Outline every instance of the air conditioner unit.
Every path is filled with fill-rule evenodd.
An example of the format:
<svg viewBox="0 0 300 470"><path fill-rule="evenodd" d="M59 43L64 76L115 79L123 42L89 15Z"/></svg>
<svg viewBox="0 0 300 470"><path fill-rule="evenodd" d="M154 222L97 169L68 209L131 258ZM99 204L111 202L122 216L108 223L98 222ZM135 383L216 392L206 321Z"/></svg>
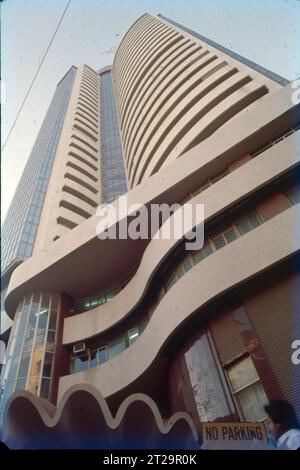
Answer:
<svg viewBox="0 0 300 470"><path fill-rule="evenodd" d="M79 343L77 343L73 345L73 353L77 353L85 351L86 347L85 348L85 343L83 342Z"/></svg>

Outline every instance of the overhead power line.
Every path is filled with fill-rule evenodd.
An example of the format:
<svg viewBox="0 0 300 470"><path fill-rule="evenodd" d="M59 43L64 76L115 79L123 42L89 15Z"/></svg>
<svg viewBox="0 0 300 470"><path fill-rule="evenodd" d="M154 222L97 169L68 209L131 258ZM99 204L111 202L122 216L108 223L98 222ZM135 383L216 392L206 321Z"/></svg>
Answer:
<svg viewBox="0 0 300 470"><path fill-rule="evenodd" d="M39 73L47 55L56 35L57 32L61 24L69 6L72 0L68 0L68 2L57 25L46 50L39 65L31 83L28 90L18 111L16 116L10 129L3 145L1 149L3 151L15 126L15 125L22 110L29 94L32 88Z"/></svg>

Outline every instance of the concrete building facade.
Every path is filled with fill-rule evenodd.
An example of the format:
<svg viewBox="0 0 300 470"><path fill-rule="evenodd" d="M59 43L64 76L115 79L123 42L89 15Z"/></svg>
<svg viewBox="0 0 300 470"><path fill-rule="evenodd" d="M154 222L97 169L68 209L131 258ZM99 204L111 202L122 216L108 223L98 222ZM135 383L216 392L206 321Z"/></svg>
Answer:
<svg viewBox="0 0 300 470"><path fill-rule="evenodd" d="M96 71L86 65L78 66L52 169L32 256L15 269L8 285L5 307L14 322L1 381L5 440L14 447L58 446L69 447L119 447L121 435L144 438L138 445L160 443L168 436L167 446L180 442L191 448L202 441L202 422L256 422L265 420L263 405L273 398L286 398L300 414L299 368L291 359L293 341L300 337L300 322L296 312L299 301L299 208L300 106L291 99L294 91L291 83L163 17L145 14L134 23L121 41L112 66ZM205 241L201 250L185 251L184 240L98 238L96 231L99 220L96 209L101 202L110 202L117 208L118 197L127 191L128 204L142 204L149 209L152 204L205 204ZM19 414L21 405L34 424L35 437L25 433L25 417ZM118 230L123 220L119 219L114 224ZM138 422L141 415L144 420L142 430ZM89 430L90 442L84 439Z"/></svg>

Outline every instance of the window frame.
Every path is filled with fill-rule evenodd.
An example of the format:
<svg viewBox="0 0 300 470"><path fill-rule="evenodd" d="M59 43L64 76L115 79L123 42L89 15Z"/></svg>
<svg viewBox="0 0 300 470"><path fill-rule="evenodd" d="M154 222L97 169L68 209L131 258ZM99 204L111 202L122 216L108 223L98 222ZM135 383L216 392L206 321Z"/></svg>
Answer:
<svg viewBox="0 0 300 470"><path fill-rule="evenodd" d="M248 389L257 383L261 384L265 394L267 396L265 391L263 385L262 381L258 373L251 355L247 353L243 353L232 361L224 366L223 369L224 375L226 379L230 392L233 402L234 402L237 414L241 422L247 422L240 401L238 394L243 391ZM244 386L234 391L229 374L229 369L234 366L239 364L240 362L249 357L251 361L257 375L257 379L256 379ZM262 418L257 422L264 422L267 418Z"/></svg>

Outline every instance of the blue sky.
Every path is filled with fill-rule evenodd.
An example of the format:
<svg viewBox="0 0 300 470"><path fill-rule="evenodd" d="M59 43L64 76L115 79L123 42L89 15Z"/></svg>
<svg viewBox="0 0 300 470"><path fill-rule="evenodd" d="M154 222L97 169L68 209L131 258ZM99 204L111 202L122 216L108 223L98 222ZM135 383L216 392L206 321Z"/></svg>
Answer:
<svg viewBox="0 0 300 470"><path fill-rule="evenodd" d="M123 36L132 23L146 11L154 14L161 13L206 36L290 80L300 77L300 56L299 52L300 36L300 0L144 0L72 0L69 8L13 132L2 155L2 218L6 212L27 159L58 82L71 66L86 63L97 69L112 62L115 50ZM6 136L34 75L68 0L5 0L1 3L2 83L2 140Z"/></svg>

